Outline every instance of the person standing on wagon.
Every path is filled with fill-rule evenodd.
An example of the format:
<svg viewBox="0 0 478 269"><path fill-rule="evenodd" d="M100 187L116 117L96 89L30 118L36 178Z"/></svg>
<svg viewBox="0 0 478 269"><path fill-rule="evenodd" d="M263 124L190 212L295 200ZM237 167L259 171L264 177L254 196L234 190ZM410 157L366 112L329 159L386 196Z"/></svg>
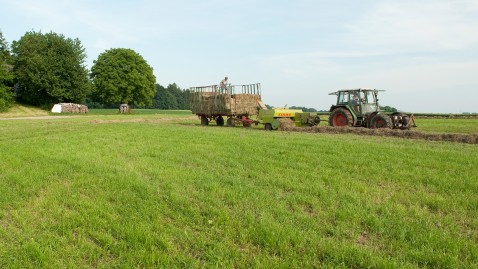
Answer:
<svg viewBox="0 0 478 269"><path fill-rule="evenodd" d="M221 80L220 84L220 88L221 92L223 92L227 93L228 79L228 77L226 77L222 80Z"/></svg>

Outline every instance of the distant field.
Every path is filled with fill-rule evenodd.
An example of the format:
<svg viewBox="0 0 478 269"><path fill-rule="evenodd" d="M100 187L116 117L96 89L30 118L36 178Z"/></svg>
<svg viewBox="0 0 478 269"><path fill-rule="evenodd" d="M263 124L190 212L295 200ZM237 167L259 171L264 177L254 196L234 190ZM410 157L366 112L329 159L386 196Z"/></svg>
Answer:
<svg viewBox="0 0 478 269"><path fill-rule="evenodd" d="M50 115L59 117L68 115L79 116L116 116L124 118L125 117L144 117L148 115L152 116L157 115L168 115L171 117L176 117L195 116L188 110L169 110L147 109L132 109L130 114L124 115L119 114L117 109L89 109L88 115L68 114L55 114L48 111L42 110L34 107L30 107L22 105L16 105L7 113L0 113L0 118L30 117L33 116L43 116ZM453 118L436 118L431 117L427 118L416 118L418 128L412 128L412 130L427 132L444 133L454 133L471 134L478 133L478 118L461 118L457 117ZM328 126L328 115L320 115L322 120L320 126ZM429 116L434 114L425 114ZM262 129L262 126L257 127ZM213 121L211 125L215 124ZM194 121L195 123L200 121Z"/></svg>
<svg viewBox="0 0 478 269"><path fill-rule="evenodd" d="M139 115L160 114L181 115L192 115L191 111L187 110L169 110L147 109L132 109L130 114L133 115ZM92 115L108 115L119 114L118 109L89 109L89 114Z"/></svg>
<svg viewBox="0 0 478 269"><path fill-rule="evenodd" d="M0 268L109 268L113 267L134 268L214 267L225 268L312 268L316 267L345 268L476 268L478 264L478 177L478 145L344 134L338 135L263 131L254 129L201 126L190 112L158 113L138 111L130 115L115 115L92 110L89 115L76 118L0 121L0 159ZM449 129L468 132L477 128L466 120L427 121L417 121L418 126L431 131L446 123Z"/></svg>
<svg viewBox="0 0 478 269"><path fill-rule="evenodd" d="M465 133L467 134L478 133L478 118L464 119L448 119L420 118L416 120L418 127L414 130L420 130L432 132L443 133Z"/></svg>

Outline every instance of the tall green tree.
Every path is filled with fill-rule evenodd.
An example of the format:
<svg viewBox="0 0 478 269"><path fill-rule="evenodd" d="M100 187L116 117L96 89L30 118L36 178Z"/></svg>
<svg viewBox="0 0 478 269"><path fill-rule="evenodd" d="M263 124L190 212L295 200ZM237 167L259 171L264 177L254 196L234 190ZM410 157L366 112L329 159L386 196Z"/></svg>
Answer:
<svg viewBox="0 0 478 269"><path fill-rule="evenodd" d="M86 53L79 39L71 39L52 32L45 34L33 31L27 33L18 41L13 41L12 50L14 58L14 67L15 79L17 83L17 100L30 104L35 105L47 106L58 102L67 102L84 103L86 96L90 95L91 85L88 78L88 70L85 65Z"/></svg>
<svg viewBox="0 0 478 269"><path fill-rule="evenodd" d="M172 83L174 84L169 84L166 88L156 83L156 92L153 98L151 106L148 106L148 108L151 108L167 110L171 110L175 109L186 110L190 109L190 90L184 90L178 87L176 83Z"/></svg>
<svg viewBox="0 0 478 269"><path fill-rule="evenodd" d="M92 100L98 102L106 104L117 104L124 103L142 106L151 105L152 99L156 92L156 79L153 73L152 67L145 61L141 55L130 49L118 48L107 50L107 51L99 55L92 68L90 76L94 86L94 91L92 95Z"/></svg>
<svg viewBox="0 0 478 269"><path fill-rule="evenodd" d="M12 91L13 83L13 74L11 71L11 56L8 43L3 36L3 34L0 30L0 112L6 111L13 103L13 95Z"/></svg>

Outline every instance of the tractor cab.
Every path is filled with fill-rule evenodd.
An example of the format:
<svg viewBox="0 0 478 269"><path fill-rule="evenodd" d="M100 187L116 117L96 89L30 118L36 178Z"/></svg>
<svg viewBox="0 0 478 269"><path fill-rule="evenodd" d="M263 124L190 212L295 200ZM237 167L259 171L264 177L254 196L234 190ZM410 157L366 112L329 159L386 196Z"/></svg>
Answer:
<svg viewBox="0 0 478 269"><path fill-rule="evenodd" d="M336 105L333 105L331 110L337 107L346 107L350 111L351 111L354 117L363 117L365 114L369 114L373 112L379 111L377 95L378 90L372 89L366 89L361 88L357 89L342 90L328 94L331 95L337 95L337 101Z"/></svg>
<svg viewBox="0 0 478 269"><path fill-rule="evenodd" d="M390 116L380 111L377 95L380 90L372 89L359 88L357 89L346 89L331 93L328 95L336 95L337 99L336 104L331 106L329 118L329 125L336 127L338 126L363 127L375 129L380 128L408 129L412 126L416 126L413 115L407 115L399 112L395 112Z"/></svg>

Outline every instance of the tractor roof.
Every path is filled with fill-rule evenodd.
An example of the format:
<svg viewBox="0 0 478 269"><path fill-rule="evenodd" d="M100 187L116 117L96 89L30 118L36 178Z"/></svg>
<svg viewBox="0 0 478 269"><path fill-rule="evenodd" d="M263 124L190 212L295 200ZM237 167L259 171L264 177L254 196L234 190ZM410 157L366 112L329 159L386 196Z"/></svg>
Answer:
<svg viewBox="0 0 478 269"><path fill-rule="evenodd" d="M345 89L339 90L335 92L329 93L329 95L337 95L341 92L358 91L364 92L371 91L377 92L381 91L382 92L386 90L380 90L369 88L356 88L354 89Z"/></svg>

